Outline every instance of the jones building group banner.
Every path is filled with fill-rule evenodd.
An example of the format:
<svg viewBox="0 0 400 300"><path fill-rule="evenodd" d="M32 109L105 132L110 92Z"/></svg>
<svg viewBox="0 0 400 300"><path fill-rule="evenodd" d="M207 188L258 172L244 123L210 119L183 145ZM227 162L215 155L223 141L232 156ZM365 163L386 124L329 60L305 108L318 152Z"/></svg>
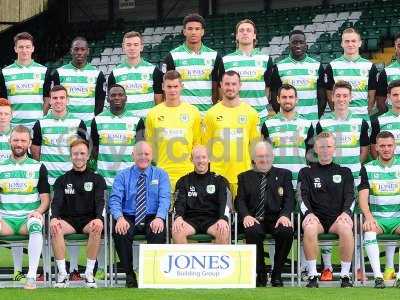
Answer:
<svg viewBox="0 0 400 300"><path fill-rule="evenodd" d="M194 244L180 245L172 244L164 245L140 244L139 269L139 288L254 288L256 275L256 249L255 245L226 245Z"/></svg>

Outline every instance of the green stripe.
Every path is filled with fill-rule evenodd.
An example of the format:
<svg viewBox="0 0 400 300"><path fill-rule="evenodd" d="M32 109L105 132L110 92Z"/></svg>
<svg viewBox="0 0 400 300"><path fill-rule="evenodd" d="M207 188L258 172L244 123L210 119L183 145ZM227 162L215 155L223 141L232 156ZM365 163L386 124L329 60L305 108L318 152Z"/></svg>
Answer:
<svg viewBox="0 0 400 300"><path fill-rule="evenodd" d="M43 107L43 103L41 102L37 103L13 103L12 106L12 110L15 111L42 111Z"/></svg>
<svg viewBox="0 0 400 300"><path fill-rule="evenodd" d="M0 210L12 211L31 210L37 209L40 205L40 201L34 201L36 202L28 203L1 203L0 201Z"/></svg>
<svg viewBox="0 0 400 300"><path fill-rule="evenodd" d="M400 204L386 205L384 205L370 204L370 210L373 212L396 212L400 211ZM393 193L397 195L399 193Z"/></svg>
<svg viewBox="0 0 400 300"><path fill-rule="evenodd" d="M154 103L153 101L149 101L149 102L130 103L126 103L126 109L130 111L146 109L150 109L150 108L154 107Z"/></svg>
<svg viewBox="0 0 400 300"><path fill-rule="evenodd" d="M52 154L41 154L41 161L46 162L70 162L71 160L70 155ZM65 148L70 148L68 147L62 147Z"/></svg>
<svg viewBox="0 0 400 300"><path fill-rule="evenodd" d="M88 75L84 76L74 75L69 75L67 76L60 76L60 82L63 83L69 84L74 83L83 83L87 84L88 82L88 77L93 77ZM90 84L95 84L91 82L90 82Z"/></svg>
<svg viewBox="0 0 400 300"><path fill-rule="evenodd" d="M194 65L201 66L206 66L205 63L206 58L196 58L190 57L188 56L187 58L179 59L175 59L174 62L176 68L181 67L196 66ZM214 68L213 67L215 60L216 59L212 59L212 62L210 66L208 67L212 68Z"/></svg>
<svg viewBox="0 0 400 300"><path fill-rule="evenodd" d="M36 77L38 73L31 70L30 71L21 69L21 73L18 73L10 75L4 75L4 78L6 82L11 82L25 80L31 80L35 79L35 81L39 81L39 78L36 78ZM45 72L41 72L40 75L40 79L42 82L45 78Z"/></svg>
<svg viewBox="0 0 400 300"><path fill-rule="evenodd" d="M190 96L203 97L211 97L212 91L211 93L211 89L193 89L189 90L187 89L183 89L182 94L182 96ZM211 102L211 98L210 98L210 102Z"/></svg>
<svg viewBox="0 0 400 300"><path fill-rule="evenodd" d="M124 153L106 154L100 154L99 152L98 158L98 162L132 162L132 158L131 153ZM132 148L132 145L130 145L129 148Z"/></svg>
<svg viewBox="0 0 400 300"><path fill-rule="evenodd" d="M304 164L305 166L306 161L304 157L294 156L274 156L274 163L277 164Z"/></svg>

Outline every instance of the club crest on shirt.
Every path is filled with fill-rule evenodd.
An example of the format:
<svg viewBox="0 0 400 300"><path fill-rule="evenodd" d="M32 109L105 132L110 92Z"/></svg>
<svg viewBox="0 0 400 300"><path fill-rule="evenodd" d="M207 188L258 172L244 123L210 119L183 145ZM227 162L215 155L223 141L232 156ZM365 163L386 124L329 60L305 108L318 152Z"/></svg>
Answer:
<svg viewBox="0 0 400 300"><path fill-rule="evenodd" d="M215 185L207 185L206 190L208 194L214 194L215 192Z"/></svg>
<svg viewBox="0 0 400 300"><path fill-rule="evenodd" d="M96 82L96 78L92 76L88 76L87 78L87 82L92 84Z"/></svg>
<svg viewBox="0 0 400 300"><path fill-rule="evenodd" d="M239 118L238 122L240 123L238 124L245 124L247 121L247 116L243 115L240 115Z"/></svg>
<svg viewBox="0 0 400 300"><path fill-rule="evenodd" d="M149 80L150 77L149 74L145 73L142 73L141 76L143 80Z"/></svg>
<svg viewBox="0 0 400 300"><path fill-rule="evenodd" d="M316 75L317 74L317 70L315 69L309 69L308 71L309 75Z"/></svg>
<svg viewBox="0 0 400 300"><path fill-rule="evenodd" d="M36 80L40 80L41 78L41 74L39 73L34 73L34 79Z"/></svg>
<svg viewBox="0 0 400 300"><path fill-rule="evenodd" d="M34 178L35 172L33 171L26 171L26 177L29 178Z"/></svg>
<svg viewBox="0 0 400 300"><path fill-rule="evenodd" d="M168 72L167 71L167 65L168 64L164 63L161 65L161 71L164 73Z"/></svg>
<svg viewBox="0 0 400 300"><path fill-rule="evenodd" d="M180 115L180 119L183 123L187 123L189 120L189 115L186 113Z"/></svg>
<svg viewBox="0 0 400 300"><path fill-rule="evenodd" d="M284 193L283 189L284 188L280 186L278 189L278 192L279 196L283 196L283 191Z"/></svg>
<svg viewBox="0 0 400 300"><path fill-rule="evenodd" d="M341 183L342 179L341 175L333 175L333 177L332 178L334 183Z"/></svg>
<svg viewBox="0 0 400 300"><path fill-rule="evenodd" d="M205 59L204 62L205 65L208 66L212 66L212 62L213 64L212 59Z"/></svg>
<svg viewBox="0 0 400 300"><path fill-rule="evenodd" d="M93 182L85 182L84 185L84 190L88 192L91 191L92 191L93 187Z"/></svg>

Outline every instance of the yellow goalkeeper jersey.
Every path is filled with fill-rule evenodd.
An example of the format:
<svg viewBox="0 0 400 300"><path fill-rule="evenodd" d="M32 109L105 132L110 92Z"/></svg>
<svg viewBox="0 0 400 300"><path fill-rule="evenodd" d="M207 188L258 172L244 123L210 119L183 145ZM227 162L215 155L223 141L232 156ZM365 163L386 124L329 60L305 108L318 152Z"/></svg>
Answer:
<svg viewBox="0 0 400 300"><path fill-rule="evenodd" d="M192 105L182 102L179 106L173 107L169 107L163 102L149 110L148 114L145 121L145 139L152 145L153 151L153 159L157 166L165 170L168 174L170 178L172 192L175 188L175 185L178 179L190 172L194 169L193 165L190 159L191 152L193 147L201 142L201 117L198 109Z"/></svg>
<svg viewBox="0 0 400 300"><path fill-rule="evenodd" d="M228 107L219 102L208 110L204 118L203 135L202 142L210 150L211 170L225 177L229 182L231 186L231 192L236 196L237 184L237 177L240 173L250 169L251 165L250 149L252 141L256 141L260 138L259 121L258 113L248 104L242 101L238 107Z"/></svg>

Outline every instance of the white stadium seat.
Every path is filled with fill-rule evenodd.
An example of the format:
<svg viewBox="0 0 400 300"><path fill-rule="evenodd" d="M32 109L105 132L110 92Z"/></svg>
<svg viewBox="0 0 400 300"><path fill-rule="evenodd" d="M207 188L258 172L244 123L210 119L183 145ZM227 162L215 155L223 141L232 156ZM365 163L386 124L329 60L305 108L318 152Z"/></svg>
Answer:
<svg viewBox="0 0 400 300"><path fill-rule="evenodd" d="M312 21L314 22L312 23L321 23L325 21L325 15L323 14L318 14L320 15L316 15Z"/></svg>
<svg viewBox="0 0 400 300"><path fill-rule="evenodd" d="M105 48L101 54L102 55L111 55L113 50L113 48Z"/></svg>
<svg viewBox="0 0 400 300"><path fill-rule="evenodd" d="M122 48L118 47L116 48L114 48L112 52L113 55L119 55L123 53L122 50Z"/></svg>
<svg viewBox="0 0 400 300"><path fill-rule="evenodd" d="M326 15L326 17L324 21L327 22L331 22L336 21L337 17L337 13L328 13L330 14Z"/></svg>
<svg viewBox="0 0 400 300"><path fill-rule="evenodd" d="M100 58L99 57L96 57L92 58L91 64L94 66L96 66L100 65Z"/></svg>
<svg viewBox="0 0 400 300"><path fill-rule="evenodd" d="M144 36L152 35L154 32L154 28L152 27L146 27L142 34Z"/></svg>

